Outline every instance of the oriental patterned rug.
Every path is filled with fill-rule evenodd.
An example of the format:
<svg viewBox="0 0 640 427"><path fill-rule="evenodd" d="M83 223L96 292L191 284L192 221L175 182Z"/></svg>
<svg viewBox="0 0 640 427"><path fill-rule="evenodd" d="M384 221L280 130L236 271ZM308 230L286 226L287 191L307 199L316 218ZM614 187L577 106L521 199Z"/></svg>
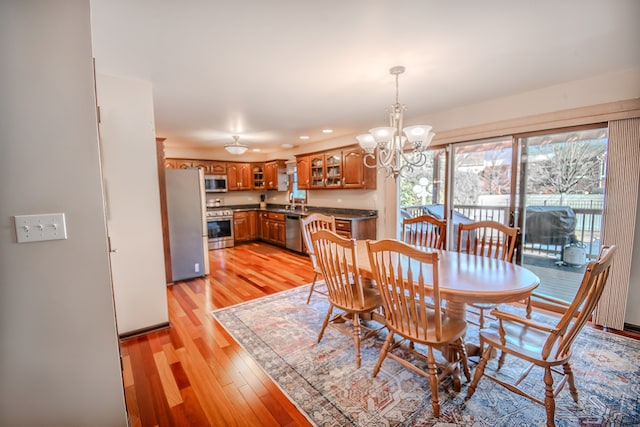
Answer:
<svg viewBox="0 0 640 427"><path fill-rule="evenodd" d="M328 306L325 296L314 294L310 305L305 304L309 285L215 311L213 315L250 354L307 417L313 423L322 426L545 426L545 408L507 390L485 378L481 380L473 397L465 402L468 385L463 383L461 392L455 394L451 380L442 381L439 391L441 414L439 418L432 417L429 380L410 371L391 359L386 359L378 376L372 379L372 372L386 334L362 342L362 367L356 370L353 343L350 338L332 328L328 328L321 343L316 343L318 332ZM558 426L640 426L640 342L586 327L574 344L572 364L580 399L579 405L574 402L566 385L556 398L556 422ZM497 375L513 380L525 366L516 359L510 357ZM524 386L543 400L544 390L541 372L534 371ZM467 333L467 342L477 342L478 328L470 324ZM488 363L487 372L495 372L496 358ZM551 318L540 315L536 320L549 322Z"/></svg>

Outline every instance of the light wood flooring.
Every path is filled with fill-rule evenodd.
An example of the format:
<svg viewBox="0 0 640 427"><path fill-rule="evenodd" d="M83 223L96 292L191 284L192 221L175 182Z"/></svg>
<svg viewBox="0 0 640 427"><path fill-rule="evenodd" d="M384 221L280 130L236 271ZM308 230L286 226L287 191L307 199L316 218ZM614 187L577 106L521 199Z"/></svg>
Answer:
<svg viewBox="0 0 640 427"><path fill-rule="evenodd" d="M131 426L306 426L311 425L249 355L209 314L213 310L309 283L314 279L309 258L263 243L248 243L227 249L210 251L211 274L205 278L176 283L167 288L171 328L122 341L120 345L123 363L123 378L128 412ZM640 334L622 333L637 338Z"/></svg>

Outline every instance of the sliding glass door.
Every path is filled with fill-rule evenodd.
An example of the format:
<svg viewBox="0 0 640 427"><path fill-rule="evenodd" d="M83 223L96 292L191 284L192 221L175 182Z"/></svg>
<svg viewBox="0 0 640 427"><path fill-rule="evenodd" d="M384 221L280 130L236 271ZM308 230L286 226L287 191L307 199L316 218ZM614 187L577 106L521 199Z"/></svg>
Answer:
<svg viewBox="0 0 640 427"><path fill-rule="evenodd" d="M568 302L572 300L583 275L586 263L598 255L600 248L600 230L604 200L604 187L608 132L603 125L561 131L511 136L451 145L444 149L431 150L425 167L399 179L400 206L398 232L400 238L402 219L427 214L448 219L447 249L456 250L457 223L486 220L496 221L506 225L520 227L521 234L515 260L533 271L542 279L537 293Z"/></svg>
<svg viewBox="0 0 640 427"><path fill-rule="evenodd" d="M539 276L542 281L537 293L568 302L572 300L579 285L587 262L597 257L601 246L600 235L604 198L608 134L606 126L589 129L581 129L564 132L539 134L517 138L521 153L520 204L523 208L519 216L519 225L522 231L521 248L521 263Z"/></svg>

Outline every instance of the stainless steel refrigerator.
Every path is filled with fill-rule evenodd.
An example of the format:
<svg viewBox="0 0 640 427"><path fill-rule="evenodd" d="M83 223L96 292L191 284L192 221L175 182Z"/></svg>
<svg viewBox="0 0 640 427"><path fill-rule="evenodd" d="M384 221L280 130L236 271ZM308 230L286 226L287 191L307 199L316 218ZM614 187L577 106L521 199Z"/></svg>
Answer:
<svg viewBox="0 0 640 427"><path fill-rule="evenodd" d="M166 183L167 210L171 257L172 277L173 282L203 276L209 273L207 233L205 214L206 209L205 204L204 175L201 169L165 169Z"/></svg>

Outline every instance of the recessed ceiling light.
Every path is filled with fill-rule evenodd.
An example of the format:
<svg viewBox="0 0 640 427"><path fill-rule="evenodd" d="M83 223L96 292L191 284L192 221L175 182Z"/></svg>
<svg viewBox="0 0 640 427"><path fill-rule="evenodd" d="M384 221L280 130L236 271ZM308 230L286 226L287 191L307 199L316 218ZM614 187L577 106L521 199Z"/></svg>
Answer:
<svg viewBox="0 0 640 427"><path fill-rule="evenodd" d="M285 148L293 148L293 145L291 144L285 143L280 145L282 146L280 147Z"/></svg>
<svg viewBox="0 0 640 427"><path fill-rule="evenodd" d="M261 152L261 149L259 148L255 148L251 150L254 152Z"/></svg>
<svg viewBox="0 0 640 427"><path fill-rule="evenodd" d="M331 129L323 129L322 132L326 134L329 134L333 132L333 130Z"/></svg>
<svg viewBox="0 0 640 427"><path fill-rule="evenodd" d="M304 140L308 140L310 137L306 135L303 135L299 137L299 139Z"/></svg>

